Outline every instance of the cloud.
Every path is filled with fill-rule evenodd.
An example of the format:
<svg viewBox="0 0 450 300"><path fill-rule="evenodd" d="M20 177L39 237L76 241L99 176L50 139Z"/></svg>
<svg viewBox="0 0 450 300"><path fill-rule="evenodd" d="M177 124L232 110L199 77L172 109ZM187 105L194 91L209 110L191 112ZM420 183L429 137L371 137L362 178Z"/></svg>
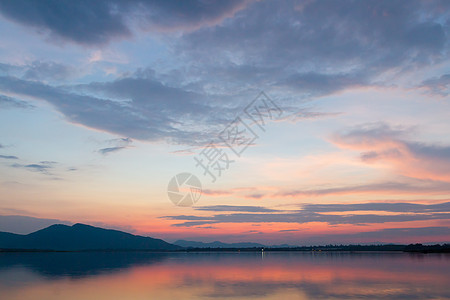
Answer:
<svg viewBox="0 0 450 300"><path fill-rule="evenodd" d="M23 108L25 109L30 108L34 108L34 106L27 102L11 97L10 97L3 95L0 94L0 108Z"/></svg>
<svg viewBox="0 0 450 300"><path fill-rule="evenodd" d="M30 171L34 172L38 172L47 175L54 175L50 172L51 168L52 170L57 163L58 162L50 161L42 161L38 163L28 164L25 165L16 163L12 165L11 166L15 168L21 168Z"/></svg>
<svg viewBox="0 0 450 300"><path fill-rule="evenodd" d="M350 185L338 185L330 187L320 188L287 189L283 189L273 186L263 186L244 188L232 188L225 190L206 190L205 195L212 196L232 196L236 198L241 197L248 199L271 199L287 197L301 199L301 198L318 197L361 194L380 194L391 195L396 194L400 195L435 194L446 194L450 192L450 183L445 181L441 181L403 177L396 180Z"/></svg>
<svg viewBox="0 0 450 300"><path fill-rule="evenodd" d="M17 72L22 70L22 67L20 66L11 65L11 64L0 63L0 75L12 75L17 73Z"/></svg>
<svg viewBox="0 0 450 300"><path fill-rule="evenodd" d="M204 211L231 211L250 212L275 212L276 210L271 209L259 206L241 206L221 205L216 205L214 206L208 206L194 207L195 210Z"/></svg>
<svg viewBox="0 0 450 300"><path fill-rule="evenodd" d="M289 87L306 93L312 95L318 95L329 94L346 88L362 86L370 84L364 73L362 77L360 74L327 74L312 72L308 72L306 73L296 73L289 76L282 81L278 82L278 85Z"/></svg>
<svg viewBox="0 0 450 300"><path fill-rule="evenodd" d="M339 2L331 1L311 1L302 4L302 8L294 1L259 1L253 3L230 19L217 26L205 28L183 35L177 46L177 50L193 60L202 60L202 65L195 64L196 68L202 68L195 75L207 74L208 78L203 80L220 90L225 84L225 90L242 89L242 79L251 87L259 86L284 87L297 93L301 92L307 96L318 96L357 86L377 85L392 85L396 78L415 67L419 68L425 65L435 64L445 60L448 47L446 40L449 27L449 3L444 1L429 2L415 1L387 1ZM214 56L207 55L214 52Z"/></svg>
<svg viewBox="0 0 450 300"><path fill-rule="evenodd" d="M76 75L76 70L72 67L54 62L47 62L35 61L27 66L23 78L27 80L36 80L40 81L49 79L52 80L64 80L72 77Z"/></svg>
<svg viewBox="0 0 450 300"><path fill-rule="evenodd" d="M273 214L243 214L243 213L215 215L211 217L206 217L197 219L196 216L168 216L165 218L172 220L182 220L186 222L174 224L173 226L180 227L190 227L208 224L229 223L292 223L303 224L313 222L322 222L334 225L352 224L352 225L375 224L380 223L405 222L431 220L446 220L450 219L450 214L446 213L439 213L423 215L399 214L394 216L390 215L363 214L359 215L322 215L313 213L295 212L297 213Z"/></svg>
<svg viewBox="0 0 450 300"><path fill-rule="evenodd" d="M433 78L423 81L422 85L420 87L428 89L431 93L441 95L441 96L445 96L449 95L450 91L450 74L445 74L441 76Z"/></svg>
<svg viewBox="0 0 450 300"><path fill-rule="evenodd" d="M110 144L116 145L114 147L110 147L99 149L98 152L104 155L111 154L109 153L117 152L124 149L129 148L129 146L132 142L133 141L129 138L121 138L117 139L112 139L108 141L106 141Z"/></svg>
<svg viewBox="0 0 450 300"><path fill-rule="evenodd" d="M415 179L403 182L395 181L390 181L357 185L351 185L338 187L314 189L292 190L281 191L271 195L277 197L295 197L318 196L336 195L367 194L381 193L382 194L416 194L420 193L429 194L448 193L450 190L450 184L447 182L424 180L413 180Z"/></svg>
<svg viewBox="0 0 450 300"><path fill-rule="evenodd" d="M264 197L266 195L263 193L252 193L254 194L249 194L245 195L245 198L256 199L260 199Z"/></svg>
<svg viewBox="0 0 450 300"><path fill-rule="evenodd" d="M233 191L225 190L216 190L204 189L203 191L202 189L202 194L212 196L223 196L230 195L234 192Z"/></svg>
<svg viewBox="0 0 450 300"><path fill-rule="evenodd" d="M335 233L331 234L320 234L313 236L302 238L302 245L323 244L336 244L369 242L371 243L384 242L405 243L423 241L421 242L431 241L435 238L441 239L450 236L450 227L436 226L432 226L430 227L417 227L409 228L411 227L399 228L388 228L371 231L366 231L354 233L344 234Z"/></svg>
<svg viewBox="0 0 450 300"><path fill-rule="evenodd" d="M12 76L26 80L41 81L63 81L68 79L72 79L81 74L78 69L72 66L65 64L49 60L35 60L31 62L27 62L20 64L16 65L8 64L4 64L0 63L0 76Z"/></svg>
<svg viewBox="0 0 450 300"><path fill-rule="evenodd" d="M16 156L4 155L0 155L0 158L5 159L18 159L18 157Z"/></svg>
<svg viewBox="0 0 450 300"><path fill-rule="evenodd" d="M174 3L170 1L158 0L154 1L120 0L106 1L102 0L93 2L86 0L74 1L66 0L62 1L50 0L32 2L23 0L14 1L0 0L0 12L7 18L24 25L34 28L39 32L47 34L51 38L62 38L83 45L100 45L105 44L114 39L128 38L132 36L132 28L144 27L150 30L180 30L184 28L198 28L202 26L210 26L221 22L224 18L232 16L236 11L245 7L245 1L209 1L191 0L180 3Z"/></svg>
<svg viewBox="0 0 450 300"><path fill-rule="evenodd" d="M128 76L107 82L95 82L72 86L52 86L41 82L31 81L9 76L0 77L0 90L5 92L28 96L44 100L51 104L71 122L118 135L129 137L133 139L152 141L166 141L170 143L197 146L203 146L215 141L219 142L218 134L243 110L242 98L220 95L211 95L200 92L191 91L183 87L175 87L164 84L155 77L149 69L138 71ZM247 98L244 104L248 104L255 95ZM104 150L108 152L121 150L117 148ZM107 148L122 147L115 145ZM308 113L303 109L302 114Z"/></svg>
<svg viewBox="0 0 450 300"><path fill-rule="evenodd" d="M206 96L178 88L168 87L153 79L141 78L125 78L105 83L94 83L77 88L94 90L107 96L108 98L88 96L83 93L70 92L60 87L55 87L38 82L24 80L13 77L0 77L0 90L42 99L52 104L55 108L66 116L69 121L75 123L140 140L166 140L176 143L195 145L203 145L211 141L218 129L231 120L236 109L221 107L219 103L208 103ZM112 101L110 97L116 97Z"/></svg>
<svg viewBox="0 0 450 300"><path fill-rule="evenodd" d="M267 211L258 207L237 207L217 206L216 209L199 209L205 211L236 211L253 212L251 213L242 213L216 214L212 216L198 216L188 215L170 216L162 217L171 220L184 222L172 225L179 227L191 227L209 224L226 223L293 223L302 224L312 222L324 222L333 225L351 224L356 225L398 222L405 222L429 220L450 220L450 202L432 206L404 203L399 203L395 205L366 203L368 204L355 204L354 206L338 205L310 206L306 205L302 210L298 210L287 212L272 210ZM381 210L395 212L399 213L394 215L376 214L329 214L331 212L344 212L347 208L349 212L358 210L361 208L370 208L366 210ZM406 209L404 211L400 210L402 208ZM326 211L327 214L321 214Z"/></svg>
<svg viewBox="0 0 450 300"><path fill-rule="evenodd" d="M332 138L333 143L342 148L354 150L361 152L360 157L363 162L370 163L386 163L397 172L402 175L414 178L448 181L450 180L450 145L428 144L409 140L408 137L414 131L409 128L393 127L384 123L372 123L370 124L363 124L349 129L349 130L335 134Z"/></svg>
<svg viewBox="0 0 450 300"><path fill-rule="evenodd" d="M198 103L189 99L211 91L223 95L249 95L262 87L284 88L285 93L292 93L296 99L332 93L356 86L381 85L392 85L391 77L383 75L408 73L411 69L442 62L448 49L447 37L450 6L446 1L425 2L421 1L378 1L337 3L333 1L312 1L300 5L294 1L187 1L175 4L169 1L97 1L57 2L50 0L30 3L22 0L17 2L2 0L0 4L0 9L5 16L15 21L81 44L96 45L106 43L112 39L132 36L131 28L142 28L153 31L183 30L184 34L171 36L167 46L181 57L186 67L165 75L164 86L180 87L180 82L186 83L186 90L180 94L193 108L210 100L200 96ZM125 99L142 97L146 86L128 77L107 84L93 83L88 87L101 93L118 95ZM55 78L63 78L68 75L63 65L47 62L36 62L25 79L34 79L52 75L54 70ZM159 88L158 84L148 79L140 82L147 84L152 91ZM197 95L189 95L188 91L196 91ZM138 87L134 93L131 87ZM201 110L204 115L209 113Z"/></svg>
<svg viewBox="0 0 450 300"><path fill-rule="evenodd" d="M2 0L0 3L0 12L6 17L12 20L48 33L52 36L57 37L63 37L81 44L101 44L105 43L114 37L125 37L131 34L121 14L113 11L114 7L114 3L105 1L98 1L94 2L88 1L51 1L53 0L32 2L26 1L12 1ZM122 7L115 8L121 11Z"/></svg>
<svg viewBox="0 0 450 300"><path fill-rule="evenodd" d="M170 30L194 30L206 26L213 26L221 23L226 18L232 17L237 12L245 8L247 4L253 1L245 0L220 1L216 0L210 1L188 0L181 3L159 0L160 1L147 2L139 6L140 12L144 18L140 20L147 24L150 30L153 29L165 31Z"/></svg>
<svg viewBox="0 0 450 300"><path fill-rule="evenodd" d="M112 147L108 148L104 148L99 150L100 153L104 155L115 152L117 152L123 149L126 149L126 147Z"/></svg>
<svg viewBox="0 0 450 300"><path fill-rule="evenodd" d="M373 211L396 212L404 212L419 213L442 212L450 212L450 202L444 202L446 203L435 204L425 205L427 204L404 203L369 203L347 204L305 204L301 205L304 211L317 212L338 212L361 211Z"/></svg>

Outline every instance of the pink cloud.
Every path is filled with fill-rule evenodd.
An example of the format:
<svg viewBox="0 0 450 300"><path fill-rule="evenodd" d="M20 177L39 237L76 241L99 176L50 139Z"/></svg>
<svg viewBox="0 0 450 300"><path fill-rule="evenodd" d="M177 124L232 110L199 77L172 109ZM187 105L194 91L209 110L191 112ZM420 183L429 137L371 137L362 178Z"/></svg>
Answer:
<svg viewBox="0 0 450 300"><path fill-rule="evenodd" d="M376 123L372 124L366 124L358 128L354 128L349 131L333 135L331 141L340 148L359 151L361 161L370 164L377 164L391 168L397 174L413 178L422 179L444 181L450 181L450 145L427 144L409 140L408 137L415 131L411 129L399 127L392 127L383 123Z"/></svg>

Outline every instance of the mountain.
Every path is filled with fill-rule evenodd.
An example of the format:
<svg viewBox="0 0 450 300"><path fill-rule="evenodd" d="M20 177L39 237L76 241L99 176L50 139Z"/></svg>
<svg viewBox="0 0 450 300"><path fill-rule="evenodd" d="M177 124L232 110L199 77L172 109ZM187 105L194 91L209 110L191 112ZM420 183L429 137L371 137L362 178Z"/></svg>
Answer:
<svg viewBox="0 0 450 300"><path fill-rule="evenodd" d="M177 245L186 248L254 248L258 248L265 247L267 246L257 243L244 242L238 243L224 243L217 241L209 243L198 242L196 241L177 240L172 244Z"/></svg>
<svg viewBox="0 0 450 300"><path fill-rule="evenodd" d="M78 223L74 225L70 226L60 224L52 225L48 227L26 235L15 234L4 232L0 232L0 249L22 249L45 250L73 251L88 250L176 250L182 247L171 244L159 239L134 235L120 231L100 228Z"/></svg>

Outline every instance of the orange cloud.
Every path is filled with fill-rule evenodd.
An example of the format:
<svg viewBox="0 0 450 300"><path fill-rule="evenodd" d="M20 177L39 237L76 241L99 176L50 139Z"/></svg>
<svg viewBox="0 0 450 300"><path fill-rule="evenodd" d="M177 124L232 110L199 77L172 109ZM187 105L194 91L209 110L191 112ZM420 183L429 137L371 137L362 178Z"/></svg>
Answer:
<svg viewBox="0 0 450 300"><path fill-rule="evenodd" d="M414 132L414 130L400 127L392 127L383 123L375 123L373 124L366 124L346 132L333 135L331 141L336 145L341 148L360 151L360 160L369 164L376 164L391 168L395 173L408 177L420 179L444 181L450 181L450 145L427 144L405 139Z"/></svg>

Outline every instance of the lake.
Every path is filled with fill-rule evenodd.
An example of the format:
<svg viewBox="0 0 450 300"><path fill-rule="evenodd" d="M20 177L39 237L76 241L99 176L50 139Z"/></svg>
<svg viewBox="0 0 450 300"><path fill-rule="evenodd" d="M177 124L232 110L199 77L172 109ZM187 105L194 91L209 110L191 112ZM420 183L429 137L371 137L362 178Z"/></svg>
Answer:
<svg viewBox="0 0 450 300"><path fill-rule="evenodd" d="M175 299L179 300L190 299L450 299L450 254L413 254L397 252L267 252L261 253L251 252L201 253L149 253L141 252L113 253L88 252L84 253L0 253L0 299L36 300L65 299Z"/></svg>

